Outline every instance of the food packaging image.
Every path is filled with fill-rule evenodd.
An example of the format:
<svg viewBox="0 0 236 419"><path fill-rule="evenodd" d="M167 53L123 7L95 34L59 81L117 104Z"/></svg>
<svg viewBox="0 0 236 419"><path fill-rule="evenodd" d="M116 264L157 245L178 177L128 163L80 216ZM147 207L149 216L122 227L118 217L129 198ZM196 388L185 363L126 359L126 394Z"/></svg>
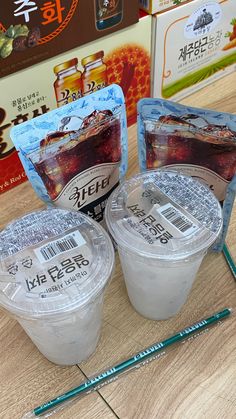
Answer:
<svg viewBox="0 0 236 419"><path fill-rule="evenodd" d="M0 161L1 165L0 182L0 194L28 179L27 178L9 135L11 128L73 101L114 83L121 85L125 97L128 122L129 126L136 122L137 108L137 103L140 98L150 96L151 34L151 15L144 15L138 23L115 33L111 36L107 35L102 38L47 60L37 65L0 79L0 87L2 92L0 110Z"/></svg>
<svg viewBox="0 0 236 419"><path fill-rule="evenodd" d="M152 81L153 85L152 96L167 99L178 100L187 96L220 78L236 70L236 13L235 0L227 0L223 1L219 0L208 1L204 0L194 0L176 8L154 16L153 19L153 68Z"/></svg>
<svg viewBox="0 0 236 419"><path fill-rule="evenodd" d="M138 0L90 0L86 1L74 0L53 0L49 2L42 0L9 0L6 7L2 8L0 22L0 78L55 56L76 47L113 33L119 30L138 22Z"/></svg>
<svg viewBox="0 0 236 419"><path fill-rule="evenodd" d="M98 221L102 221L106 201L110 193L118 184L120 178L124 176L127 169L127 130L124 98L121 88L115 84L94 93L13 128L11 132L11 136L29 179L40 198L47 202L63 208L79 211L81 210L91 216Z"/></svg>
<svg viewBox="0 0 236 419"><path fill-rule="evenodd" d="M216 247L221 250L225 239L236 188L236 115L186 106L162 99L142 99L138 105L138 135L139 163L142 171L168 167L193 177L208 185L223 206L224 212L224 224L221 238Z"/></svg>
<svg viewBox="0 0 236 419"><path fill-rule="evenodd" d="M176 7L188 1L193 1L191 0L139 0L139 8L150 14L154 14L162 12L162 11Z"/></svg>

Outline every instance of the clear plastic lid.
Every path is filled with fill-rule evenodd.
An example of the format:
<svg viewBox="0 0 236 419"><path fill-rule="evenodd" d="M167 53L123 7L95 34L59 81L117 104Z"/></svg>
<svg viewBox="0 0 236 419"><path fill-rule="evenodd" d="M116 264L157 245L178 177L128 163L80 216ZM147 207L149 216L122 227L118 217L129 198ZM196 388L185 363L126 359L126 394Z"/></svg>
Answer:
<svg viewBox="0 0 236 419"><path fill-rule="evenodd" d="M161 169L145 172L137 175L121 184L111 195L106 206L106 223L111 234L119 246L144 256L158 258L162 260L177 260L192 256L209 248L217 238L222 228L222 211L218 201L208 187L191 177L169 170Z"/></svg>
<svg viewBox="0 0 236 419"><path fill-rule="evenodd" d="M48 209L27 214L11 223L0 233L0 304L14 314L29 317L39 317L47 315L60 314L72 311L92 301L102 291L110 277L114 266L114 250L110 238L102 227L91 218L81 213L59 209Z"/></svg>

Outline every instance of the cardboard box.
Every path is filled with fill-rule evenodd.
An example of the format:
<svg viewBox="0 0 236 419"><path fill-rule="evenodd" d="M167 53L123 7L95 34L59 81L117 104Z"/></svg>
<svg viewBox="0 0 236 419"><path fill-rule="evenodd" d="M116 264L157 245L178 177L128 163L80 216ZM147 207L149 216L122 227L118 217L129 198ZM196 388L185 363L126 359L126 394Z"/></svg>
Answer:
<svg viewBox="0 0 236 419"><path fill-rule="evenodd" d="M1 32L0 37L0 77L2 77L42 61L76 47L117 31L137 22L138 20L138 0L53 0L49 1L43 0L3 0L7 4L1 9L0 28Z"/></svg>
<svg viewBox="0 0 236 419"><path fill-rule="evenodd" d="M27 179L10 138L9 133L11 127L49 111L59 106L76 99L80 96L99 89L106 85L113 83L120 84L125 95L127 110L128 122L129 126L136 121L136 104L141 97L150 97L150 72L151 26L152 20L151 16L147 15L136 24L116 33L112 37L108 36L65 53L7 77L0 80L1 97L0 118L0 162L1 166L0 179L0 194ZM77 71L75 63L78 59Z"/></svg>
<svg viewBox="0 0 236 419"><path fill-rule="evenodd" d="M236 7L235 0L215 0L211 1L201 0L194 0L194 1L159 15L154 16L153 46L154 50L153 57L153 96L174 100L179 100L189 95L216 80L236 70L236 27L235 23L236 15Z"/></svg>
<svg viewBox="0 0 236 419"><path fill-rule="evenodd" d="M193 1L191 0L139 0L139 8L150 14L154 14L162 12L165 10L173 8L178 6L189 1Z"/></svg>

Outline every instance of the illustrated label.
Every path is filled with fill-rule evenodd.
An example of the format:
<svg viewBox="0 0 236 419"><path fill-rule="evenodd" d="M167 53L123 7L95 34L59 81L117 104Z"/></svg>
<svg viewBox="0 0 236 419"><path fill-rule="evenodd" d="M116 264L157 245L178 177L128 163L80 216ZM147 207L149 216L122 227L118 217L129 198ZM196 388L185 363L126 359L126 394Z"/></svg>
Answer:
<svg viewBox="0 0 236 419"><path fill-rule="evenodd" d="M215 2L211 2L203 5L192 13L187 22L184 29L184 34L187 39L193 39L208 33L212 31L216 27L220 21L222 16L222 12L221 8L219 4Z"/></svg>
<svg viewBox="0 0 236 419"><path fill-rule="evenodd" d="M122 11L122 0L96 0L97 18L97 19L101 20L104 20L112 17L115 16Z"/></svg>
<svg viewBox="0 0 236 419"><path fill-rule="evenodd" d="M83 83L83 94L84 96L90 94L107 86L107 83L106 78L104 81L104 77L99 78L95 80L86 81L86 79Z"/></svg>
<svg viewBox="0 0 236 419"><path fill-rule="evenodd" d="M58 107L59 107L74 101L81 97L82 97L81 87L75 84L74 86L68 86L66 89L66 87L62 90L58 92L58 98L57 103Z"/></svg>
<svg viewBox="0 0 236 419"><path fill-rule="evenodd" d="M92 216L99 222L103 217L103 214L107 198L119 181L119 162L116 163L109 163L98 165L88 169L74 177L64 188L57 198L54 201L55 205L69 209L78 210L76 211L82 210Z"/></svg>

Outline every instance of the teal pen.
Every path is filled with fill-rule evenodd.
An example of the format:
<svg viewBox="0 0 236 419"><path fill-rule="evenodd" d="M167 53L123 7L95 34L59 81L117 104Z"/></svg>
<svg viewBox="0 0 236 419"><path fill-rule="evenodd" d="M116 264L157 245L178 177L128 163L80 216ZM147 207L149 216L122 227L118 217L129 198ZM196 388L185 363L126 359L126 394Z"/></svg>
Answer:
<svg viewBox="0 0 236 419"><path fill-rule="evenodd" d="M236 266L234 261L232 257L226 244L224 244L223 249L223 253L230 269L235 280L236 280Z"/></svg>
<svg viewBox="0 0 236 419"><path fill-rule="evenodd" d="M108 369L96 376L88 380L71 390L49 401L27 413L23 418L34 418L46 414L46 412L52 411L64 403L75 398L91 392L114 380L120 374L128 371L133 368L143 365L148 362L161 356L164 355L166 349L175 344L180 343L192 336L192 337L197 336L202 331L228 317L231 313L231 309L227 308L184 329L172 336L162 341L156 343L126 360Z"/></svg>

